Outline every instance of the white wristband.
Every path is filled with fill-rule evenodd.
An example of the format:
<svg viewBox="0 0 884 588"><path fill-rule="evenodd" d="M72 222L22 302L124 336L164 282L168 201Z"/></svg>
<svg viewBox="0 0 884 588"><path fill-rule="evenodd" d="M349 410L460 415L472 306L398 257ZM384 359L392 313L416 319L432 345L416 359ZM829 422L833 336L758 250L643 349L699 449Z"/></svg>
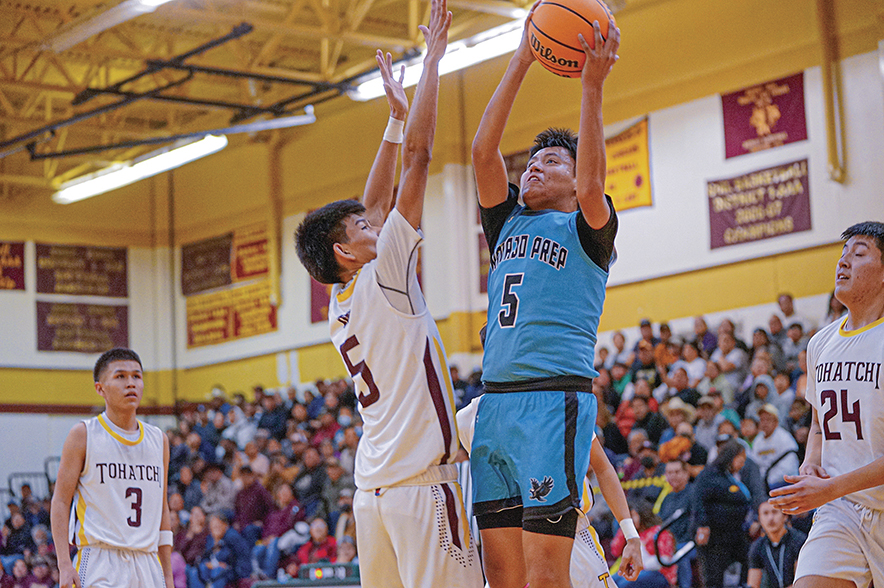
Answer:
<svg viewBox="0 0 884 588"><path fill-rule="evenodd" d="M630 518L626 518L618 522L626 540L630 540L634 538L639 538L639 535L635 526L634 521Z"/></svg>
<svg viewBox="0 0 884 588"><path fill-rule="evenodd" d="M396 119L391 116L388 121L388 123L384 133L383 139L389 142L397 144L402 144L404 135L403 132L405 121Z"/></svg>
<svg viewBox="0 0 884 588"><path fill-rule="evenodd" d="M164 546L168 545L169 546L173 545L173 532L170 530L161 530L159 533L159 539L158 546Z"/></svg>

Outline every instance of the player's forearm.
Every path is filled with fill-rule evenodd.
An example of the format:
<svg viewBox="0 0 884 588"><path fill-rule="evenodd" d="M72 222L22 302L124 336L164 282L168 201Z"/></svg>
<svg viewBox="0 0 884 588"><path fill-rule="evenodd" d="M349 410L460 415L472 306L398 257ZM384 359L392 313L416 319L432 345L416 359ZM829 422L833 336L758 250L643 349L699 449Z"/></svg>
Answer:
<svg viewBox="0 0 884 588"><path fill-rule="evenodd" d="M399 145L386 140L382 140L371 168L365 188L362 200L362 204L366 207L366 218L375 226L381 226L393 204L393 190L395 183L395 174Z"/></svg>
<svg viewBox="0 0 884 588"><path fill-rule="evenodd" d="M598 439L593 439L591 457L591 464L604 500L618 521L622 520L631 516L628 504L619 479L615 470L608 459Z"/></svg>
<svg viewBox="0 0 884 588"><path fill-rule="evenodd" d="M821 466L822 433L814 410L814 417L811 422L807 440L805 457L801 467L808 465Z"/></svg>
<svg viewBox="0 0 884 588"><path fill-rule="evenodd" d="M862 467L847 473L834 477L829 480L831 489L832 487L836 493L835 499L841 497L860 491L875 487L884 485L884 456Z"/></svg>
<svg viewBox="0 0 884 588"><path fill-rule="evenodd" d="M65 504L60 500L53 498L51 503L50 518L51 532L59 563L71 563L68 534L70 521L70 502Z"/></svg>
<svg viewBox="0 0 884 588"><path fill-rule="evenodd" d="M173 579L172 565L171 560L172 546L168 545L164 545L158 547L158 557L162 567L164 576L166 580L167 587L174 586Z"/></svg>
<svg viewBox="0 0 884 588"><path fill-rule="evenodd" d="M602 85L584 83L582 94L577 163L577 191L578 201L585 217L590 226L597 229L602 227L607 223L610 213L604 194L606 171L606 157L602 111Z"/></svg>

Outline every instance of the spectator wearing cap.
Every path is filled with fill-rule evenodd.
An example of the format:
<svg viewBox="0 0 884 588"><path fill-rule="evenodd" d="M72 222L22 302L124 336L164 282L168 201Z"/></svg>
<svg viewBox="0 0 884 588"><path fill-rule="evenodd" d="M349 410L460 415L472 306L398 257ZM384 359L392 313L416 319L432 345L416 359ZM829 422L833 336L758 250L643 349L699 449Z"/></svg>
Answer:
<svg viewBox="0 0 884 588"><path fill-rule="evenodd" d="M697 419L694 429L695 440L709 452L715 445L715 439L718 433L718 426L726 418L721 415L712 396L707 395L702 397L698 400L697 409Z"/></svg>
<svg viewBox="0 0 884 588"><path fill-rule="evenodd" d="M643 395L636 394L631 400L630 405L635 418L634 427L642 428L647 432L649 440L656 444L660 441L660 437L668 425L665 419L657 412L652 411L649 402L649 398Z"/></svg>
<svg viewBox="0 0 884 588"><path fill-rule="evenodd" d="M695 408L676 395L667 401L666 404L662 405L660 411L669 425L663 432L660 437L659 442L661 445L672 439L676 436L676 431L679 424L684 423L692 423L695 418Z"/></svg>
<svg viewBox="0 0 884 588"><path fill-rule="evenodd" d="M232 515L237 491L233 481L224 474L223 467L216 463L208 463L204 471L201 486L203 497L200 504L207 516L226 511L228 517Z"/></svg>
<svg viewBox="0 0 884 588"><path fill-rule="evenodd" d="M701 395L698 391L689 386L689 378L685 367L681 366L673 370L671 377L664 377L665 386L662 386L655 390L655 396L659 402L663 403L672 398L677 398L690 405L695 406Z"/></svg>
<svg viewBox="0 0 884 588"><path fill-rule="evenodd" d="M248 466L243 466L239 471L242 487L236 495L234 507L235 514L233 520L233 526L242 536L250 548L256 543L261 534L265 518L276 508L273 497L259 481L257 474Z"/></svg>
<svg viewBox="0 0 884 588"><path fill-rule="evenodd" d="M785 484L784 475L797 475L799 466L798 457L794 452L798 450L797 442L786 430L779 426L779 414L777 408L773 405L768 403L763 405L758 411L760 433L756 436L752 446L751 455L758 465L765 477L768 487L772 489Z"/></svg>
<svg viewBox="0 0 884 588"><path fill-rule="evenodd" d="M660 341L660 339L654 335L652 323L648 318L644 318L639 322L640 334L640 338L633 348L633 353L637 354L639 350L639 346L642 341L648 342L652 351Z"/></svg>
<svg viewBox="0 0 884 588"><path fill-rule="evenodd" d="M234 585L241 579L250 576L250 550L244 539L230 524L229 518L223 513L215 513L209 517L209 535L207 540L206 549L196 569L192 568L188 570L188 585L193 586L206 586L210 588L224 588L229 585Z"/></svg>
<svg viewBox="0 0 884 588"><path fill-rule="evenodd" d="M658 369L666 373L669 367L679 358L680 352L674 350L672 346L675 342L673 341L671 328L668 323L661 323L659 329L659 341L654 347L654 359Z"/></svg>

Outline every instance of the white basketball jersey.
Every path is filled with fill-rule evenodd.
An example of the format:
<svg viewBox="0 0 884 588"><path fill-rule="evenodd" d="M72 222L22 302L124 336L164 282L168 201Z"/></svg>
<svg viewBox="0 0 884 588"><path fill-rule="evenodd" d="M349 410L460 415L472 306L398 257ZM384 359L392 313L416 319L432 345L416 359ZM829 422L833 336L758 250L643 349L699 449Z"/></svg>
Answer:
<svg viewBox="0 0 884 588"><path fill-rule="evenodd" d="M360 414L363 420L363 435L358 446L355 469L356 486L363 490L392 486L425 472L429 466L450 463L458 448L457 432L454 420L454 399L447 361L439 333L418 286L415 270L416 249L421 240L420 234L394 208L385 223L377 245L377 258L364 266L348 284L333 286L329 312L331 337L353 379L360 404ZM408 276L402 283L391 284L389 279L381 280L378 275L379 265L385 268L397 264L400 276ZM391 305L384 291L394 291L413 312L404 312Z"/></svg>
<svg viewBox="0 0 884 588"><path fill-rule="evenodd" d="M884 455L884 378L881 373L884 360L884 318L856 331L843 331L846 317L823 328L810 341L807 351L808 376L806 398L816 408L822 435L822 465L831 477L859 469ZM879 486L847 495L847 499L876 510L884 509L884 486Z"/></svg>
<svg viewBox="0 0 884 588"><path fill-rule="evenodd" d="M87 431L87 442L85 462L72 503L70 532L79 548L99 543L126 549L153 552L157 551L162 510L164 485L163 434L157 427L138 421L139 431L136 435L125 431L113 425L106 413L84 421Z"/></svg>

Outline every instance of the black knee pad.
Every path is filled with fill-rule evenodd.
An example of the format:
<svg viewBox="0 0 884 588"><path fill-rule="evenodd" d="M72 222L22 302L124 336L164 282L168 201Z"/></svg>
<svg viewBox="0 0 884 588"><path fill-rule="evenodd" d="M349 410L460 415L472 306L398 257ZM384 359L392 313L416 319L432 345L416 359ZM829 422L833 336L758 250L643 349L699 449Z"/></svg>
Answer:
<svg viewBox="0 0 884 588"><path fill-rule="evenodd" d="M522 519L523 510L521 506L516 508L510 508L491 513L476 515L477 524L479 529L508 528L522 528L523 524Z"/></svg>
<svg viewBox="0 0 884 588"><path fill-rule="evenodd" d="M546 535L568 537L573 539L575 535L578 515L576 509L571 509L566 513L556 518L548 518L528 519L523 522L522 526L525 531Z"/></svg>

